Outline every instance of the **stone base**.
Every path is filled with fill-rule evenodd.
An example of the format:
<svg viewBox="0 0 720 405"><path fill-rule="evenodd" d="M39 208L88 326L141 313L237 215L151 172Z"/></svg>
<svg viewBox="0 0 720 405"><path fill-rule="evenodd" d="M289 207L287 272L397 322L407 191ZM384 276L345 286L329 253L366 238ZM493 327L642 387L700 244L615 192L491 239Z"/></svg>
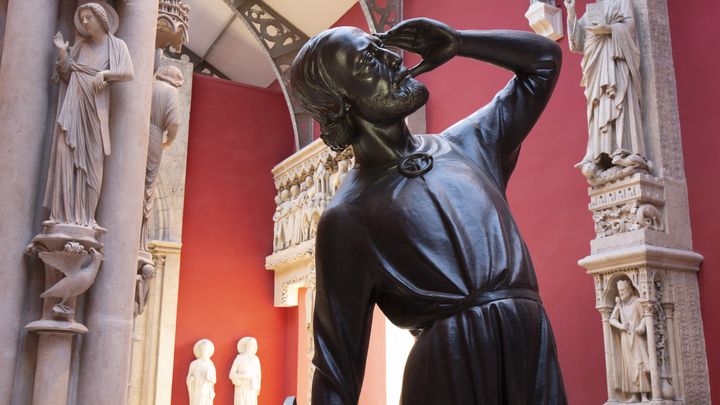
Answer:
<svg viewBox="0 0 720 405"><path fill-rule="evenodd" d="M43 227L43 232L34 237L30 247L35 251L61 251L66 243L70 241L76 241L80 243L88 249L93 248L100 250L103 245L98 239L104 232L103 228L95 229L79 225L67 224L53 224L46 221Z"/></svg>
<svg viewBox="0 0 720 405"><path fill-rule="evenodd" d="M47 319L43 319L32 322L24 327L28 330L40 334L84 334L88 332L88 330L84 325L74 321L70 321Z"/></svg>

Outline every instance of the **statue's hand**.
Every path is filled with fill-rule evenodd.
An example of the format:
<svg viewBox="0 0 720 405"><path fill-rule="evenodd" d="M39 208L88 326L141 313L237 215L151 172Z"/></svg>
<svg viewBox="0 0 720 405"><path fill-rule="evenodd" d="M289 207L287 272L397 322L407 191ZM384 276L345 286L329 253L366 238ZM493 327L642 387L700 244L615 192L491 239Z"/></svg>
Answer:
<svg viewBox="0 0 720 405"><path fill-rule="evenodd" d="M69 42L64 40L63 34L59 31L54 35L53 40L54 44L58 50L63 50L67 51L67 50L69 46Z"/></svg>
<svg viewBox="0 0 720 405"><path fill-rule="evenodd" d="M644 335L645 333L644 325L642 323L635 328L635 333L639 335Z"/></svg>
<svg viewBox="0 0 720 405"><path fill-rule="evenodd" d="M102 91L108 84L105 80L105 75L106 71L102 71L97 73L93 79L92 84L95 91L98 92Z"/></svg>
<svg viewBox="0 0 720 405"><path fill-rule="evenodd" d="M608 25L602 24L600 25L590 26L586 28L588 32L601 36L602 35L610 35L612 34L612 30L610 26Z"/></svg>
<svg viewBox="0 0 720 405"><path fill-rule="evenodd" d="M417 65L409 70L409 75L416 77L421 74L430 71L446 62L458 53L461 41L460 35L456 30L441 22L426 18L416 18L403 21L385 33L380 33L376 36L382 40L384 45L396 47L422 56L423 60Z"/></svg>

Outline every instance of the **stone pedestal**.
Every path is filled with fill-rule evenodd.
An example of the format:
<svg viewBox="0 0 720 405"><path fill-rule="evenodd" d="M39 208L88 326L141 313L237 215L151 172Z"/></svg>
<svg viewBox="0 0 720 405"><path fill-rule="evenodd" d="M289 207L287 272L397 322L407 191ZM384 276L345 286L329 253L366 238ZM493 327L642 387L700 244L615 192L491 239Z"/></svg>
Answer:
<svg viewBox="0 0 720 405"><path fill-rule="evenodd" d="M29 253L37 253L45 268L45 291L41 296L43 300L42 318L26 325L26 329L40 335L38 345L38 360L35 372L33 399L33 405L67 405L72 349L72 339L74 335L87 333L89 329L75 320L75 313L77 296L83 293L92 286L102 261L102 245L98 240L102 232L91 228L75 225L46 223L41 234L36 236L29 247Z"/></svg>

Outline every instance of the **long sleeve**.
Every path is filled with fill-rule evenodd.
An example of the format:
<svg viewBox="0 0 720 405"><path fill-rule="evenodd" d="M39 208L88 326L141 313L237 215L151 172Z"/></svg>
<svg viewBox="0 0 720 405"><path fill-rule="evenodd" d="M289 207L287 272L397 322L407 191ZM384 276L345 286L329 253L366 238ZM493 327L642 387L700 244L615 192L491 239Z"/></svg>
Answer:
<svg viewBox="0 0 720 405"><path fill-rule="evenodd" d="M317 368L313 378L312 403L316 405L349 405L356 404L359 398L364 375L373 308L372 295L372 284L369 276L365 271L363 254L367 254L367 250L362 245L367 239L361 236L362 232L357 224L352 223L349 215L343 214L344 209L335 207L326 210L318 226L316 251L317 289L314 317L315 351L313 362Z"/></svg>
<svg viewBox="0 0 720 405"><path fill-rule="evenodd" d="M444 132L443 136L463 149L468 156L492 167L498 172L498 181L503 189L516 163L520 145L535 124L548 102L559 76L562 56L559 46L551 40L535 34L512 31L462 31L462 43L459 55L482 60L512 70L516 74L490 103Z"/></svg>

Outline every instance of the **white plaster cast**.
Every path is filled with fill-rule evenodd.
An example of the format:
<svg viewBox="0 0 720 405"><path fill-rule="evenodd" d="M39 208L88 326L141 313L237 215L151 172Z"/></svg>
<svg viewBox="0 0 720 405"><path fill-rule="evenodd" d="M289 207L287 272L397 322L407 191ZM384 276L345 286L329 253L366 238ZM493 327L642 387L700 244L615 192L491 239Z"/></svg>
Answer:
<svg viewBox="0 0 720 405"><path fill-rule="evenodd" d="M636 32L636 20L631 0L605 0L587 4L587 12L578 20L575 8L575 0L564 0L569 15L567 19L570 50L583 54L582 65L583 76L581 84L586 90L589 139L586 154L577 166L587 178L591 179L613 166L647 172L651 167L646 157L641 100L642 96L641 59Z"/></svg>
<svg viewBox="0 0 720 405"><path fill-rule="evenodd" d="M178 88L182 86L184 82L183 74L175 65L159 66L155 76L152 97L148 148L144 198L143 203L143 215L141 233L141 251L147 251L148 223L156 197L163 151L173 143L180 127L180 114L178 92Z"/></svg>
<svg viewBox="0 0 720 405"><path fill-rule="evenodd" d="M542 35L548 38L556 41L563 38L564 34L562 16L562 10L553 4L546 2L536 1L531 3L529 8L525 14L530 26L537 34Z"/></svg>
<svg viewBox="0 0 720 405"><path fill-rule="evenodd" d="M638 297L628 280L620 280L616 283L619 296L615 297L615 306L610 316L609 323L615 329L613 343L615 351L617 355L614 379L615 387L636 402L647 400L651 391L650 380L650 368L647 343L647 331L643 316L643 309Z"/></svg>
<svg viewBox="0 0 720 405"><path fill-rule="evenodd" d="M52 142L52 148L43 205L50 210L50 217L46 224L72 224L99 228L94 218L100 197L105 156L110 155L109 112L110 93L108 85L116 82L132 80L133 66L126 43L113 35L119 21L111 6L104 7L96 3L87 3L78 7L75 17L76 27L81 35L70 51L69 43L64 40L62 33L58 32L52 40L59 52L55 79L61 84L63 97Z"/></svg>
<svg viewBox="0 0 720 405"><path fill-rule="evenodd" d="M237 345L238 354L233 363L230 370L229 377L235 387L234 396L234 405L257 405L261 387L261 371L260 360L256 354L258 349L257 340L253 337L245 337L240 339Z"/></svg>
<svg viewBox="0 0 720 405"><path fill-rule="evenodd" d="M189 396L189 401L190 405L213 405L215 395L214 386L217 381L216 370L211 358L214 353L214 345L209 339L200 339L194 346L193 351L197 359L191 362L186 380Z"/></svg>

